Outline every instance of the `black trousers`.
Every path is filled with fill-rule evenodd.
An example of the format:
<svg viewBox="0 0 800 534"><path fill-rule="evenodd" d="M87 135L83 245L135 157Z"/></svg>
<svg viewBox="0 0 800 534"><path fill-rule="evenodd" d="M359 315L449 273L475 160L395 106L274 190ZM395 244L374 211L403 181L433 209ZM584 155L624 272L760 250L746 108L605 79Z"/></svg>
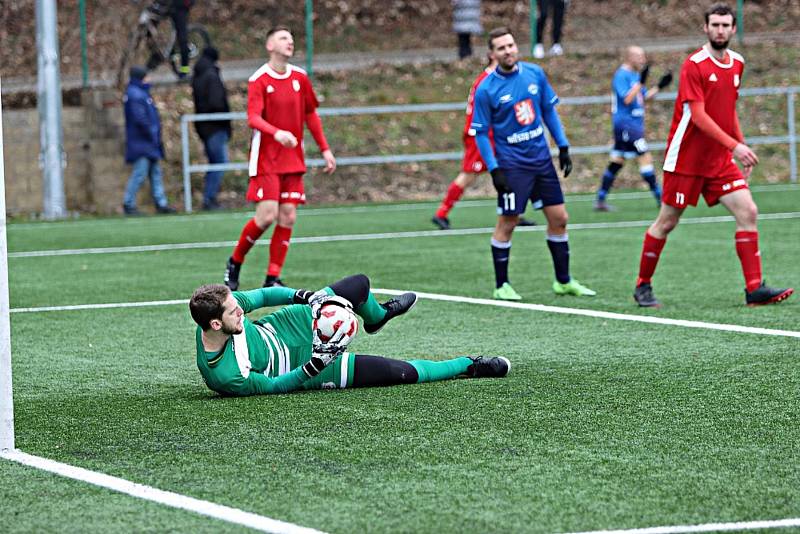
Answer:
<svg viewBox="0 0 800 534"><path fill-rule="evenodd" d="M544 27L550 12L552 10L553 14L552 35L553 43L560 43L564 16L566 4L565 0L538 0L539 16L537 20L537 43L543 43L543 37Z"/></svg>
<svg viewBox="0 0 800 534"><path fill-rule="evenodd" d="M176 33L176 42L179 48L181 59L181 66L187 66L189 62L189 58L188 35L187 28L189 12L189 8L182 7L180 8L173 8L170 14Z"/></svg>

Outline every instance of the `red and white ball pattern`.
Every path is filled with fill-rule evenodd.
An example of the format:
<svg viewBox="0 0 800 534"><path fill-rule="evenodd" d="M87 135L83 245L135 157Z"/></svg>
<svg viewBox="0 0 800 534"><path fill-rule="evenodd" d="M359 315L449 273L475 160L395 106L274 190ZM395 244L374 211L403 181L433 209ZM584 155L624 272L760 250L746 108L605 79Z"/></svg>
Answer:
<svg viewBox="0 0 800 534"><path fill-rule="evenodd" d="M351 342L357 334L358 328L358 319L354 312L341 306L334 304L324 304L319 312L319 317L313 321L312 328L316 332L317 336L322 343L327 343L332 339L338 339L338 333L343 331L344 335L338 343L345 346Z"/></svg>

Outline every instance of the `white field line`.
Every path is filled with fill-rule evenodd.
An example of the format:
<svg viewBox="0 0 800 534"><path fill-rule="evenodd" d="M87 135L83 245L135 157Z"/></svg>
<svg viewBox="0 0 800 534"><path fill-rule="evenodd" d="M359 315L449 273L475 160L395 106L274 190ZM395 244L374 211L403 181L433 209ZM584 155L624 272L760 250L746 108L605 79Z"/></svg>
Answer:
<svg viewBox="0 0 800 534"><path fill-rule="evenodd" d="M10 310L10 313L37 313L42 312L65 311L100 309L132 308L139 307L164 306L182 304L189 304L186 298L181 300L145 301L141 302L113 303L88 304L40 307L16 308Z"/></svg>
<svg viewBox="0 0 800 534"><path fill-rule="evenodd" d="M513 302L449 295L417 292L418 297L425 299L500 307L538 311L552 313L637 322L713 330L753 334L800 338L800 331L794 331L762 328L739 325L665 318L649 316L626 314L587 309L561 307L529 303ZM407 291L397 290L372 288L373 293L393 295L399 295Z"/></svg>
<svg viewBox="0 0 800 534"><path fill-rule="evenodd" d="M750 521L744 522L712 523L693 525L665 526L629 529L589 531L574 534L672 534L708 532L741 531L759 529L786 528L800 526L800 518L789 518L791 519Z"/></svg>
<svg viewBox="0 0 800 534"><path fill-rule="evenodd" d="M346 206L323 208L301 207L301 217L308 217L350 213L376 213L407 211L435 211L439 201L431 202L422 202L378 205ZM63 228L68 225L92 226L97 225L108 225L110 221L128 226L139 225L144 226L164 223L162 217L131 219L113 219L104 218L96 219L81 219L51 222L16 223L8 226L12 230L33 230L51 227ZM169 215L169 223L184 223L197 224L205 222L247 218L252 216L252 211L230 211L221 213L200 213L189 215ZM780 184L776 185L757 185L750 188L752 192L767 193L793 191L800 191L800 184ZM497 205L495 199L476 199L474 200L461 200L458 204L458 208L480 208ZM652 193L642 192L613 193L611 198L615 201L628 200L651 199ZM565 195L565 200L568 204L574 202L593 202L596 196L592 194Z"/></svg>
<svg viewBox="0 0 800 534"><path fill-rule="evenodd" d="M96 472L28 454L17 450L0 450L0 457L28 466L76 480L105 488L145 500L180 509L265 532L284 534L319 534L320 531L273 519L238 509L229 507L136 483L120 478Z"/></svg>
<svg viewBox="0 0 800 534"><path fill-rule="evenodd" d="M97 254L130 253L215 248L231 248L236 245L236 241L180 243L153 245L73 249L62 249L16 252L7 253L9 258L21 258ZM409 238L432 237L447 237L469 235L490 234L494 231L492 227L445 230L435 230L362 234L350 234L323 236L297 237L290 240L292 244L300 244ZM623 221L600 223L578 223L569 225L569 231L622 228L649 227L653 221L649 220ZM710 217L682 218L681 224L712 224L735 221L731 215ZM776 220L800 218L800 212L759 214L759 220ZM519 227L514 232L544 232L546 228L545 224L531 227ZM256 245L265 246L269 245L269 240L257 240Z"/></svg>
<svg viewBox="0 0 800 534"><path fill-rule="evenodd" d="M794 331L745 326L732 324L714 323L609 312L597 310L553 306L529 303L513 302L440 294L417 292L419 298L442 301L510 308L552 313L655 324L760 335L800 338L800 332ZM167 300L159 301L73 305L23 308L10 309L10 313L30 313L136 307L178 305L186 304L188 300ZM372 288L373 293L392 295L399 295L405 292L400 290Z"/></svg>

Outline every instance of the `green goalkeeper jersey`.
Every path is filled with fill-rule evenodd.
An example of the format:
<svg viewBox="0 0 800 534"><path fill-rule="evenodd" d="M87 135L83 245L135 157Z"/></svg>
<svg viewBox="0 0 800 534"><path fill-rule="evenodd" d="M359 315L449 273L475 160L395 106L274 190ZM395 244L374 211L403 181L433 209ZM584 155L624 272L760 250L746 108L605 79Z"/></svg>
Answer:
<svg viewBox="0 0 800 534"><path fill-rule="evenodd" d="M219 352L205 352L202 341L202 330L198 327L196 333L197 365L205 382L210 389L225 395L242 396L260 394L281 393L303 388L309 379L299 366L310 359L312 346L311 311L307 305L290 305L254 321L243 318L243 332L231 336ZM233 293L234 297L245 313L264 307L291 304L294 289L273 287Z"/></svg>

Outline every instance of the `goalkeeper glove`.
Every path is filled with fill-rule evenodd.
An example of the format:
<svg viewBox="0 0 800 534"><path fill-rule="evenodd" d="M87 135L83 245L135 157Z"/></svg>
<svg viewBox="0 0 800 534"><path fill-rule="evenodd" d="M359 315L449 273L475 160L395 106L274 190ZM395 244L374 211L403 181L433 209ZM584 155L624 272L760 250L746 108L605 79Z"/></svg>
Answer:
<svg viewBox="0 0 800 534"><path fill-rule="evenodd" d="M315 348L309 361L302 365L303 372L310 378L313 378L323 371L326 367L335 361L337 357L341 354L343 350L338 352L317 352Z"/></svg>
<svg viewBox="0 0 800 534"><path fill-rule="evenodd" d="M319 311L324 304L334 304L345 308L353 312L353 307L349 300L336 295L330 295L322 289L313 293L307 298L307 304L311 306L312 312L312 317L316 319L319 317Z"/></svg>
<svg viewBox="0 0 800 534"><path fill-rule="evenodd" d="M512 192L508 184L507 179L503 170L498 167L490 171L490 172L492 178L493 186L499 194Z"/></svg>
<svg viewBox="0 0 800 534"><path fill-rule="evenodd" d="M569 154L569 146L564 146L559 148L559 165L564 174L564 177L568 177L571 172L572 168L572 162L571 158Z"/></svg>
<svg viewBox="0 0 800 534"><path fill-rule="evenodd" d="M657 85L658 89L661 90L665 88L669 85L670 85L673 80L673 76L672 72L668 71L667 73L662 76Z"/></svg>
<svg viewBox="0 0 800 534"><path fill-rule="evenodd" d="M649 75L650 67L649 63L648 65L645 65L640 74L640 83L642 86L646 86L646 82Z"/></svg>
<svg viewBox="0 0 800 534"><path fill-rule="evenodd" d="M295 291L295 292L292 298L292 304L309 304L309 299L314 293L311 291L303 289L299 289Z"/></svg>

